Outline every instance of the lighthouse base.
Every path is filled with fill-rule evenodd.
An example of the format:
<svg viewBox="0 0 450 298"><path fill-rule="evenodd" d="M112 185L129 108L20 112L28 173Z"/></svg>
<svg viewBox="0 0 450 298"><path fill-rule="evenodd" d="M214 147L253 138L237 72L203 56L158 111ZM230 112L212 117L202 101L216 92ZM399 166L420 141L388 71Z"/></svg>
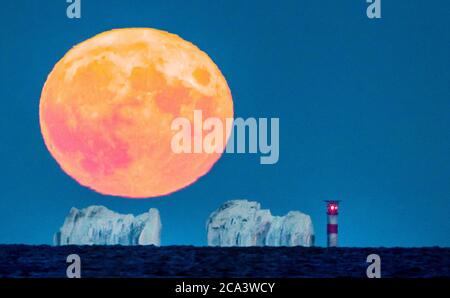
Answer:
<svg viewBox="0 0 450 298"><path fill-rule="evenodd" d="M330 247L337 247L338 245L338 234L328 234L327 242L327 246Z"/></svg>

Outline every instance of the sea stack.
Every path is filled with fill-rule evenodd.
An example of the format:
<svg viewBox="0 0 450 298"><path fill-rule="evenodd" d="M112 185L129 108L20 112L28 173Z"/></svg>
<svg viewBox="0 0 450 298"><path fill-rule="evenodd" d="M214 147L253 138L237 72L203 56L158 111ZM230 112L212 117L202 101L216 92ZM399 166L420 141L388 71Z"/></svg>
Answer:
<svg viewBox="0 0 450 298"><path fill-rule="evenodd" d="M161 222L158 209L151 209L147 212L137 216L129 214L120 214L112 211L102 206L90 206L84 209L72 208L66 218L64 223L58 232L54 236L54 245L153 245L160 246Z"/></svg>
<svg viewBox="0 0 450 298"><path fill-rule="evenodd" d="M261 209L260 203L244 200L233 200L225 203L210 215L207 221L207 244L210 246L305 246L309 247L314 245L314 231L312 222L310 216L298 211L290 211L286 216L273 216L269 210Z"/></svg>

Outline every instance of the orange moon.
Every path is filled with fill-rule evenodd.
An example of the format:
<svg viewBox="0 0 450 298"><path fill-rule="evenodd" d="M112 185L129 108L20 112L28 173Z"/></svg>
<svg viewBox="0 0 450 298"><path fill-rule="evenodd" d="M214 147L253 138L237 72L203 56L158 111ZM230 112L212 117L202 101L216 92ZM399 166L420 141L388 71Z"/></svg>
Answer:
<svg viewBox="0 0 450 298"><path fill-rule="evenodd" d="M187 186L206 174L220 157L221 153L174 153L171 148L171 140L175 132L171 130L171 121L177 117L184 117L193 123L194 110L202 110L203 118L216 117L224 122L233 116L233 103L231 93L225 79L219 69L208 55L191 43L171 33L149 28L115 29L102 33L75 46L56 64L47 79L42 91L39 110L41 131L47 148L64 171L82 185L103 194L133 198L146 198L166 195Z"/></svg>

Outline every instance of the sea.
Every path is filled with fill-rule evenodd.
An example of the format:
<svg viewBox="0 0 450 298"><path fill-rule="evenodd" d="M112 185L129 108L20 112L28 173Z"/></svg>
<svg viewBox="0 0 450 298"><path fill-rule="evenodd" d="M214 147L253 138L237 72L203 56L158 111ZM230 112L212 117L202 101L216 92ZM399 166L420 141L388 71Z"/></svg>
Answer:
<svg viewBox="0 0 450 298"><path fill-rule="evenodd" d="M0 245L0 278L65 278L67 269L72 264L66 260L71 253L80 256L80 267L82 277L102 278L106 277L143 278L276 278L366 278L366 270L372 263L367 261L367 257L372 254L378 254L381 276L389 278L450 278L450 248L433 247L417 248L330 248L308 247L214 247L174 246L62 246L58 247L45 245L34 246L30 245Z"/></svg>

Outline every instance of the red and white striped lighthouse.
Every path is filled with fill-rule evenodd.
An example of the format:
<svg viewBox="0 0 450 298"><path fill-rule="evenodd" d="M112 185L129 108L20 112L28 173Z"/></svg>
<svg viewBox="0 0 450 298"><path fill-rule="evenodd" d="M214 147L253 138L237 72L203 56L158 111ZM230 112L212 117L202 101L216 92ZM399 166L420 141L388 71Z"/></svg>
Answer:
<svg viewBox="0 0 450 298"><path fill-rule="evenodd" d="M327 208L327 246L330 247L337 247L338 245L338 218L339 200L326 200Z"/></svg>

